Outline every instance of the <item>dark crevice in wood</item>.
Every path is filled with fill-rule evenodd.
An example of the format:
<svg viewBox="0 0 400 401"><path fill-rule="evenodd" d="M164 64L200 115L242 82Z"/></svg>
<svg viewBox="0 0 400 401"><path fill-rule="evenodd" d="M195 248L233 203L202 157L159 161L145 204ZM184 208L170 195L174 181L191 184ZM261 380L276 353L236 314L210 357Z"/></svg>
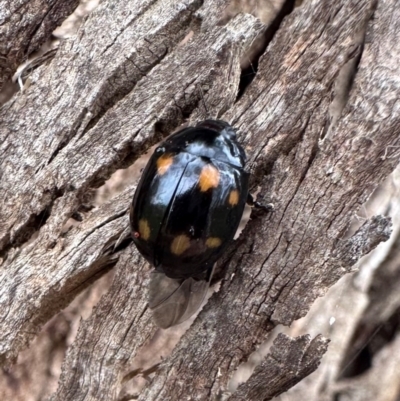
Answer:
<svg viewBox="0 0 400 401"><path fill-rule="evenodd" d="M378 0L375 0L371 2L371 9L369 18L366 19L365 24L364 30L362 35L362 39L360 45L359 51L356 55L355 72L353 78L350 83L349 88L349 93L353 87L354 81L358 71L361 58L362 57L367 39L368 32L371 27L371 23L373 22L376 11L377 10Z"/></svg>
<svg viewBox="0 0 400 401"><path fill-rule="evenodd" d="M343 97L343 103L341 104L338 119L340 117L346 105L357 74L358 66L364 48L364 44L360 44L359 51L356 57L355 63L350 70L349 65L353 60L349 60L347 64L344 65L342 71L338 74L337 80L345 81L344 86L342 90L341 96ZM335 121L331 118L327 118L324 128L321 133L320 138L322 140L324 139L329 131L337 120ZM335 99L335 96L332 101L332 103Z"/></svg>
<svg viewBox="0 0 400 401"><path fill-rule="evenodd" d="M0 249L0 265L5 261L6 261L8 257L8 253L13 247L10 243L10 236L8 233L5 237L4 241L7 245Z"/></svg>
<svg viewBox="0 0 400 401"><path fill-rule="evenodd" d="M51 195L51 202L42 210L38 214L34 214L30 216L26 223L17 230L13 240L10 243L9 238L5 245L0 251L0 259L6 260L11 249L20 247L29 242L39 231L46 223L51 214L53 205L55 200L63 196L66 191L60 188L56 188L54 192ZM67 189L71 191L75 189L71 187Z"/></svg>
<svg viewBox="0 0 400 401"><path fill-rule="evenodd" d="M76 211L77 212L75 212L71 215L71 219L75 220L77 222L81 222L83 221L83 217L80 213Z"/></svg>
<svg viewBox="0 0 400 401"><path fill-rule="evenodd" d="M8 257L9 251L14 248L21 247L25 243L29 242L32 238L46 223L51 213L51 205L50 205L36 215L31 215L29 219L24 226L19 229L16 234L13 241L8 243L0 252L0 259L6 261Z"/></svg>
<svg viewBox="0 0 400 401"><path fill-rule="evenodd" d="M348 351L343 354L348 356L343 362L343 367L339 379L343 379L355 377L361 375L373 366L375 356L386 346L392 342L400 332L400 306L392 314L384 323L380 323L373 327L368 326L368 322L362 322L354 333L353 338L349 346Z"/></svg>
<svg viewBox="0 0 400 401"><path fill-rule="evenodd" d="M140 375L147 378L150 375L154 373L159 369L160 363L158 363L146 369L140 368L135 369L130 372L123 377L122 382L123 383L133 379L135 377L139 375Z"/></svg>
<svg viewBox="0 0 400 401"><path fill-rule="evenodd" d="M192 17L191 22L188 27L186 31L186 36L185 34L184 39L192 31L194 36L200 34L203 21L203 20L200 15L199 15L195 13ZM199 9L204 6L204 0L203 0L201 6Z"/></svg>
<svg viewBox="0 0 400 401"><path fill-rule="evenodd" d="M47 163L48 164L52 163L52 162L60 152L62 149L66 147L79 131L79 129L84 120L85 116L88 112L88 108L84 108L81 112L74 127L71 131L69 135L64 136L64 137L60 142L50 157ZM40 168L35 172L37 173L44 166L40 166Z"/></svg>
<svg viewBox="0 0 400 401"><path fill-rule="evenodd" d="M124 397L118 399L117 401L133 401L138 400L138 396L128 395L127 395L123 396Z"/></svg>
<svg viewBox="0 0 400 401"><path fill-rule="evenodd" d="M118 257L106 257L97 261L96 261L95 265L102 265L102 268L96 267L94 269L94 273L85 279L84 281L80 282L78 286L72 288L67 292L68 298L68 303L80 293L96 281L113 269L117 263L119 259Z"/></svg>
<svg viewBox="0 0 400 401"><path fill-rule="evenodd" d="M43 23L48 16L51 12L57 5L55 2L54 4L50 5L49 9L46 12L42 17L40 22L35 26L33 30L30 34L29 36L29 40L26 46L26 53L29 55L33 51L30 49L32 41L36 40L36 36L38 32L42 29L43 25Z"/></svg>
<svg viewBox="0 0 400 401"><path fill-rule="evenodd" d="M239 85L236 101L240 99L257 74L259 61L260 58L274 37L280 26L284 18L293 11L295 4L295 0L286 0L279 12L263 34L258 37L254 42L253 47L247 52L253 57L251 57L249 66L242 70Z"/></svg>
<svg viewBox="0 0 400 401"><path fill-rule="evenodd" d="M82 137L97 124L100 119L121 100L131 92L132 92L141 79L134 82L133 81L131 86L126 86L122 87L115 93L113 97L107 100L107 102L102 105L99 111L87 124L80 135L79 139ZM164 53L152 63L148 65L148 70L141 72L143 73L142 78L149 74L153 68L159 64L169 53L172 49L165 48Z"/></svg>
<svg viewBox="0 0 400 401"><path fill-rule="evenodd" d="M300 132L296 133L295 131L287 141L281 143L280 147L276 147L273 152L270 153L267 158L257 165L255 169L252 170L252 175L250 179L250 188L251 190L261 183L263 179L270 174L276 161L278 157L287 156L292 152L294 148L300 144L303 140L309 124L311 117L310 115L304 123L303 127L300 128ZM316 140L313 145L313 146L308 163L308 167L310 167L318 151L318 141ZM303 174L301 181L303 180L308 169L306 169ZM316 111L318 109L319 103L315 107ZM302 182L299 182L299 187Z"/></svg>

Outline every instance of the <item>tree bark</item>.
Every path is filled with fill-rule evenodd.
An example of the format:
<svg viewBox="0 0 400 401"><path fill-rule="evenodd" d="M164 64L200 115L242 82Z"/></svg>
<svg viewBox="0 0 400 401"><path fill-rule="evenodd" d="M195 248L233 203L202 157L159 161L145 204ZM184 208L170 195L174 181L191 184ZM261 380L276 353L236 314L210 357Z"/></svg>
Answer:
<svg viewBox="0 0 400 401"><path fill-rule="evenodd" d="M400 276L399 251L400 215L400 172L398 167L367 203L359 218L363 219L365 214L384 212L393 217L393 232L390 240L382 244L370 254L362 259L359 264L360 270L351 275L346 276L331 288L326 296L315 303L305 318L297 322L289 329L285 330L286 335L297 336L307 333L314 335L319 332L330 338L329 350L324 357L318 370L285 394L281 401L292 401L303 399L314 401L348 400L353 401L369 400L390 401L398 399L400 392L398 373L400 366L399 340L400 298L398 291L398 284Z"/></svg>
<svg viewBox="0 0 400 401"><path fill-rule="evenodd" d="M295 339L288 337L283 334L279 334L275 340L271 351L260 365L255 370L251 377L246 383L241 385L236 393L229 399L232 401L249 400L256 401L264 401L272 399L275 395L280 394L291 387L317 368L321 358L326 351L328 345L328 341L318 336L312 340L308 335L301 336Z"/></svg>
<svg viewBox="0 0 400 401"><path fill-rule="evenodd" d="M79 0L69 0L65 1L55 0L0 0L0 7L1 12L0 19L0 90L5 82L10 79L20 64L27 59L28 56L39 49L44 42L49 39L55 28L77 7Z"/></svg>
<svg viewBox="0 0 400 401"><path fill-rule="evenodd" d="M4 199L0 213L1 284L0 293L0 363L9 365L39 332L43 325L97 279L115 266L116 273L111 286L88 319L81 322L77 336L64 359L60 383L51 400L97 400L132 399L133 395L123 393L124 384L133 376L133 357L157 332L147 307L147 286L150 268L128 240L114 250L114 245L128 223L126 212L136 186L132 185L103 205L92 209L93 193L115 170L129 166L151 146L188 120L192 122L204 116L203 100L213 117L232 122L248 156L252 190L259 188L258 200L275 204L275 212L269 216L254 214L239 239L229 249L218 265L224 271L220 290L215 293L140 396L139 400L226 399L229 377L278 324L289 325L306 314L315 300L353 269L356 262L390 236L390 218L376 215L354 231L348 231L353 216L381 181L395 169L398 159L393 157L399 144L400 111L398 107L400 49L392 44L400 41L400 13L395 0L364 1L352 0L310 0L294 10L279 24L284 14L279 12L273 24L265 25L250 15L238 14L226 23L219 14L227 2L188 0L142 0L137 2L106 0L86 20L75 37L62 43L52 61L34 71L25 90L0 109L0 199ZM280 336L265 361L231 399L268 399L281 393L315 369L326 348L327 340L317 336L288 339ZM254 80L237 96L241 82L241 61L251 53L255 40L271 36L271 25L277 31L259 59ZM337 78L343 75L349 89L340 94L345 103L333 117L331 106L337 92ZM275 385L265 389L266 379Z"/></svg>

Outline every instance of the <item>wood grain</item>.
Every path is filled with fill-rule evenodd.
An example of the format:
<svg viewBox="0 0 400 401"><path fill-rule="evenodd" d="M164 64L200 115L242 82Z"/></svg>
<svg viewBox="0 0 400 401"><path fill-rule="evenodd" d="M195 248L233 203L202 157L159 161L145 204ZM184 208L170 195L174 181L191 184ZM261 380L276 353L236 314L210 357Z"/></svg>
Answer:
<svg viewBox="0 0 400 401"><path fill-rule="evenodd" d="M115 170L130 165L151 146L187 121L202 117L203 95L212 115L233 123L248 154L253 190L259 189L258 201L275 203L275 212L266 216L255 213L239 239L231 247L218 265L225 271L220 290L213 296L177 346L171 357L162 363L148 387L140 394L139 400L224 399L230 376L278 324L288 325L306 314L314 300L353 268L358 259L390 236L390 219L379 215L369 220L355 232L348 232L352 217L376 187L397 166L397 159L383 156L399 145L400 49L392 44L400 42L400 16L396 1L309 0L285 18L260 59L255 78L237 102L241 59L267 28L251 15L239 14L225 24L217 22L223 2L141 0L132 7L129 1L106 0L86 19L76 37L62 44L53 60L31 74L29 88L0 109L0 197L3 201L0 211L1 280L0 295L0 363L11 363L36 335L41 326L97 278L116 265L115 280L88 320L82 321L80 330L64 361L59 387L52 400L118 400L123 379L129 376L129 362L156 330L149 318L146 295L149 267L128 241L114 251L113 246L127 224L126 211L135 187L128 188L105 204L89 211L93 193ZM268 377L269 359L233 397L268 397L283 391L316 368L327 344L322 338L289 340L291 350L307 356L307 363L298 362L299 369L291 377L292 357L282 358L273 393L265 396L261 381ZM345 108L332 126L329 113L337 77L349 61L356 59L358 65ZM72 215L83 220L67 230ZM277 343L271 355L281 355L282 346ZM193 39L182 41L188 32L193 30Z"/></svg>

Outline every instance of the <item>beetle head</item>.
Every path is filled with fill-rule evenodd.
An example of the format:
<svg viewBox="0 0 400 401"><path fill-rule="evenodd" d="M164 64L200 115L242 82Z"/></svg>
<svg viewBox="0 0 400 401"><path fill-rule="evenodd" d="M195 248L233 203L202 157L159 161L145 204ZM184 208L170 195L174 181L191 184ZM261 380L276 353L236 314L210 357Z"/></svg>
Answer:
<svg viewBox="0 0 400 401"><path fill-rule="evenodd" d="M222 120L213 120L209 119L211 120L206 120L199 123L195 126L197 127L209 129L216 132L229 139L235 141L236 139L236 132L234 128L228 123Z"/></svg>

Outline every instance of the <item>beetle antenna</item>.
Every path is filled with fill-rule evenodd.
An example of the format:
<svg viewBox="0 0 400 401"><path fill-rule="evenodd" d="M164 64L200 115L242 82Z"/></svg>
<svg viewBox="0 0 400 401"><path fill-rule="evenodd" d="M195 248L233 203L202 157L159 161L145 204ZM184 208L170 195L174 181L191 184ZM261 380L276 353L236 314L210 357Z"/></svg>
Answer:
<svg viewBox="0 0 400 401"><path fill-rule="evenodd" d="M198 86L201 97L206 114L205 119L209 118L210 117L210 113L206 102L204 97L204 93L200 84L197 84Z"/></svg>

